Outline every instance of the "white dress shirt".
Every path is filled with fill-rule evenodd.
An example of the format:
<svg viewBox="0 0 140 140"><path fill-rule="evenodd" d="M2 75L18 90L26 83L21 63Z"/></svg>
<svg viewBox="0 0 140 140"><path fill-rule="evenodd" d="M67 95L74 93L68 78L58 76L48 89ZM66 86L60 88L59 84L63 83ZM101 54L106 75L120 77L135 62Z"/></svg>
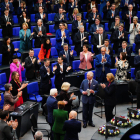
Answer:
<svg viewBox="0 0 140 140"><path fill-rule="evenodd" d="M99 47L101 44L101 35L103 39L103 34L99 34L99 45L97 45L97 48L101 48Z"/></svg>
<svg viewBox="0 0 140 140"><path fill-rule="evenodd" d="M60 71L60 73L63 73L63 63L60 65L59 63L60 68L62 69L62 72L61 70Z"/></svg>
<svg viewBox="0 0 140 140"><path fill-rule="evenodd" d="M48 68L48 66L47 68L44 64L45 69L47 70ZM49 71L47 71L48 77L50 74L48 72Z"/></svg>
<svg viewBox="0 0 140 140"><path fill-rule="evenodd" d="M43 13L40 13L40 16L42 20L43 18Z"/></svg>
<svg viewBox="0 0 140 140"><path fill-rule="evenodd" d="M63 46L64 42L64 38L67 38L65 37L67 36L63 37L63 35L65 31L66 30L62 31L61 32L61 37L62 41L61 45Z"/></svg>
<svg viewBox="0 0 140 140"><path fill-rule="evenodd" d="M87 62L87 57L88 53L85 53L85 58Z"/></svg>

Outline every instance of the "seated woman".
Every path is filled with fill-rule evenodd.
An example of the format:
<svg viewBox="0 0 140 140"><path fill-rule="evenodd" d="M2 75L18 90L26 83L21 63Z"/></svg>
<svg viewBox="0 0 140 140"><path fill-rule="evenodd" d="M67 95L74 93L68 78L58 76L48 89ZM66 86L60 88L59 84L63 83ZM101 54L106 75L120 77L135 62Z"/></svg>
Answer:
<svg viewBox="0 0 140 140"><path fill-rule="evenodd" d="M58 13L59 12L59 8L63 8L63 13L66 12L66 5L64 4L64 0L59 0L59 4L56 5L55 9L55 13Z"/></svg>
<svg viewBox="0 0 140 140"><path fill-rule="evenodd" d="M74 94L75 93L70 94L72 95L68 94L69 87L70 89L70 84L68 82L64 82L61 87L60 95L59 98L60 96L60 101L65 101L65 105L64 110L68 111L68 113L70 113L72 105L72 101L76 99L76 97L73 97L71 100L71 98Z"/></svg>
<svg viewBox="0 0 140 140"><path fill-rule="evenodd" d="M117 68L116 75L115 76L115 80L126 80L127 78L127 71L129 64L127 60L126 59L126 53L125 52L121 52L120 54L120 58L119 62L117 57L116 56L116 61L115 65Z"/></svg>
<svg viewBox="0 0 140 140"><path fill-rule="evenodd" d="M31 26L30 19L28 16L27 18L27 14L25 10L24 12L23 10L22 15L19 19L19 23L22 30L22 25L23 23L27 23L30 30Z"/></svg>
<svg viewBox="0 0 140 140"><path fill-rule="evenodd" d="M23 30L22 28L19 32L20 42L20 47L19 51L21 52L26 51L30 51L28 50L32 49L31 40L30 39L30 35L31 37L34 33L31 34L30 28L29 30L28 28L28 24L27 23L23 23L22 26Z"/></svg>
<svg viewBox="0 0 140 140"><path fill-rule="evenodd" d="M25 63L22 63L22 66L20 63L17 56L15 54L13 57L13 61L10 65L10 71L9 84L12 78L12 74L14 71L18 72L18 73L20 77L19 76L19 81L22 82L22 76L21 71L25 70L24 69L24 67Z"/></svg>
<svg viewBox="0 0 140 140"><path fill-rule="evenodd" d="M13 54L16 52L14 51L18 51L18 48L15 48L14 50L14 46L11 42L11 40L8 36L6 37L5 37L3 42L2 49L2 65L9 65L11 63Z"/></svg>
<svg viewBox="0 0 140 140"><path fill-rule="evenodd" d="M11 92L13 96L16 96L18 93L19 92L23 90L28 84L29 83L24 84L26 83L21 84L21 82L19 80L19 73L15 71L15 72L12 73L12 80L9 82L11 83L13 88ZM15 104L15 107L17 107L21 105L22 103L23 105L23 100L26 101L27 99L27 97L24 93L24 100L21 95L20 99L19 97L19 101Z"/></svg>
<svg viewBox="0 0 140 140"><path fill-rule="evenodd" d="M21 0L20 7L18 7L17 12L18 17L19 19L22 15L22 12L25 11L27 11L26 4L23 0L22 2Z"/></svg>
<svg viewBox="0 0 140 140"><path fill-rule="evenodd" d="M44 40L44 44L41 45L41 47L40 51L38 55L38 57L40 60L44 60L44 58L49 58L50 56L51 46L52 48L51 43L49 38L47 38Z"/></svg>
<svg viewBox="0 0 140 140"><path fill-rule="evenodd" d="M76 16L79 12L78 8L74 8L73 10L73 14L71 15L69 15L70 22L71 21L78 19L76 17Z"/></svg>
<svg viewBox="0 0 140 140"><path fill-rule="evenodd" d="M59 101L58 104L58 109L54 109L53 112L54 123L52 128L54 139L55 140L64 140L65 132L64 130L63 132L63 126L65 121L68 120L68 112L63 110L65 106L65 105L64 101Z"/></svg>
<svg viewBox="0 0 140 140"><path fill-rule="evenodd" d="M94 53L93 55L92 53L88 51L88 47L90 47L86 44L84 44L83 47L83 52L80 52L80 63L79 68L83 70L87 70L92 69L92 67L91 63L93 60Z"/></svg>
<svg viewBox="0 0 140 140"><path fill-rule="evenodd" d="M4 85L5 89L4 98L4 105L9 104L10 106L9 111L14 111L15 106L14 108L15 103L19 100L19 99L22 95L22 91L18 92L17 96L13 96L11 93L12 88L12 84L10 83L8 83Z"/></svg>

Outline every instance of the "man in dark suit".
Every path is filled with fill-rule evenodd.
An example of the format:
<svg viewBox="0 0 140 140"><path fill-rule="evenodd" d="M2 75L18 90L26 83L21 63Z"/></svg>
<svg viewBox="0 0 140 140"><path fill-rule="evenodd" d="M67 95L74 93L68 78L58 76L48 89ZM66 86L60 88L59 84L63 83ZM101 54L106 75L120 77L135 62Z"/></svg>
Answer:
<svg viewBox="0 0 140 140"><path fill-rule="evenodd" d="M104 40L108 38L107 34L105 33L102 27L99 27L98 32L98 34L96 34L92 35L91 39L91 43L94 45L93 50L95 54L98 54L99 52L99 48L101 48L103 46Z"/></svg>
<svg viewBox="0 0 140 140"><path fill-rule="evenodd" d="M9 16L9 10L6 9L4 12L5 15L1 17L1 21L2 33L3 37L9 36L10 37L14 36L13 35L12 30L13 21L11 16Z"/></svg>
<svg viewBox="0 0 140 140"><path fill-rule="evenodd" d="M130 25L132 22L133 24L133 17L136 16L137 13L134 11L133 10L133 5L130 4L128 7L128 12L127 10L123 18L125 22L125 27L126 31L129 31Z"/></svg>
<svg viewBox="0 0 140 140"><path fill-rule="evenodd" d="M124 41L128 42L128 35L126 31L124 31L124 27L123 23L120 23L119 28L119 30L114 31L114 32L112 36L112 41L114 44L113 49L113 51L114 49L116 54L118 52L118 48L120 48L122 44L123 40Z"/></svg>
<svg viewBox="0 0 140 140"><path fill-rule="evenodd" d="M80 25L81 26L84 26L84 29L86 29L86 24L84 20L82 20L82 16L79 12L76 16L76 19L78 20L74 20L72 23L72 40L74 41L75 35L79 30ZM76 42L74 42L74 43L75 43Z"/></svg>
<svg viewBox="0 0 140 140"><path fill-rule="evenodd" d="M25 60L26 75L26 77L28 81L35 80L36 78L36 72L37 66L39 70L39 66L40 60L36 60L38 59L34 56L34 50L32 49L30 50L29 51L29 55Z"/></svg>
<svg viewBox="0 0 140 140"><path fill-rule="evenodd" d="M111 63L111 59L110 55L106 54L106 49L107 48L103 47L101 49L101 54L97 55L96 56L95 60L96 72L96 77L99 83L103 83L106 82L106 74L110 72Z"/></svg>
<svg viewBox="0 0 140 140"><path fill-rule="evenodd" d="M100 26L101 27L104 29L104 25L100 24L100 19L98 18L95 19L95 24L92 24L90 28L89 32L91 35L98 34L98 30Z"/></svg>
<svg viewBox="0 0 140 140"><path fill-rule="evenodd" d="M94 7L93 9L92 7L92 12L88 14L88 20L89 24L88 29L90 29L90 26L95 23L95 19L97 18L101 19L101 17L99 13L97 13L97 9Z"/></svg>
<svg viewBox="0 0 140 140"><path fill-rule="evenodd" d="M135 43L136 45L135 50L137 54L138 52L138 51L140 48L140 28L138 32L138 33L135 37Z"/></svg>
<svg viewBox="0 0 140 140"><path fill-rule="evenodd" d="M88 34L84 32L84 26L80 26L79 29L80 32L78 32L76 33L74 38L75 46L74 50L77 52L77 56L79 56L81 51L83 51L83 47L84 43L87 43L88 45Z"/></svg>
<svg viewBox="0 0 140 140"><path fill-rule="evenodd" d="M4 15L4 11L7 10L8 10L11 16L12 16L13 8L13 7L12 3L7 0L3 0L5 1L1 3L1 9L2 15Z"/></svg>
<svg viewBox="0 0 140 140"><path fill-rule="evenodd" d="M61 87L62 83L66 81L65 75L67 74L65 73L68 73L70 69L71 71L71 66L66 67L68 66L64 63L63 62L63 57L61 56L58 57L58 62L56 66L54 67L55 81L55 86L59 92L61 89Z"/></svg>
<svg viewBox="0 0 140 140"><path fill-rule="evenodd" d="M80 91L82 95L83 111L83 128L86 128L87 126L87 122L90 126L95 127L95 125L93 123L92 118L94 103L96 102L95 95L97 94L98 90L98 83L97 81L93 79L93 71L92 73L91 71L87 73L87 79L83 80L80 87Z"/></svg>
<svg viewBox="0 0 140 140"><path fill-rule="evenodd" d="M39 9L39 13L36 13L35 18L35 19L37 23L38 19L42 19L43 23L43 26L46 26L46 24L48 20L47 21L47 17L46 12L45 14L42 6L40 6Z"/></svg>
<svg viewBox="0 0 140 140"><path fill-rule="evenodd" d="M53 115L53 111L54 109L58 109L57 101L56 98L58 94L57 89L54 88L50 90L50 96L48 97L46 102L48 114L48 119L47 117L48 121L48 122L51 128L51 140L53 140L53 134L52 129L54 122Z"/></svg>
<svg viewBox="0 0 140 140"><path fill-rule="evenodd" d="M38 4L37 2L34 6L34 12L37 13L39 12L39 7L42 6L44 10L45 13L47 13L47 10L45 2L44 4L42 0L38 0Z"/></svg>
<svg viewBox="0 0 140 140"><path fill-rule="evenodd" d="M54 19L55 24L54 29L57 30L59 29L59 25L61 22L66 23L67 21L66 16L67 15L63 13L63 9L61 8L59 8L59 13L56 13Z"/></svg>
<svg viewBox="0 0 140 140"><path fill-rule="evenodd" d="M72 62L74 59L73 54L73 50L71 51L68 50L68 44L66 43L64 43L63 48L65 50L60 51L59 56L63 56L63 62L67 64L68 66L72 66Z"/></svg>
<svg viewBox="0 0 140 140"><path fill-rule="evenodd" d="M139 72L140 68L140 48L138 51L138 55L134 57L134 63L135 69L134 74L135 76L138 70Z"/></svg>
<svg viewBox="0 0 140 140"><path fill-rule="evenodd" d="M80 134L81 130L81 122L76 120L77 116L77 112L75 111L71 111L69 114L69 120L67 120L64 122L63 131L67 131L66 132L64 140L79 140L78 135L79 132Z"/></svg>
<svg viewBox="0 0 140 140"><path fill-rule="evenodd" d="M119 16L119 12L120 11L116 10L116 5L114 4L112 4L110 12L109 10L107 14L107 18L109 21L108 28L110 29L112 23L115 22L115 17L118 16Z"/></svg>
<svg viewBox="0 0 140 140"><path fill-rule="evenodd" d="M12 139L16 140L17 138L16 133L16 129L18 125L18 124L17 120L13 121L12 120L8 122L9 116L9 111L2 111L1 114L0 129L0 139L3 140L14 140Z"/></svg>
<svg viewBox="0 0 140 140"><path fill-rule="evenodd" d="M34 44L36 48L41 48L41 44L45 42L44 41L46 36L46 29L43 25L42 27L42 21L43 20L39 19L38 18L37 25L38 26L34 27L33 32L34 32L33 36L35 39L35 43Z"/></svg>

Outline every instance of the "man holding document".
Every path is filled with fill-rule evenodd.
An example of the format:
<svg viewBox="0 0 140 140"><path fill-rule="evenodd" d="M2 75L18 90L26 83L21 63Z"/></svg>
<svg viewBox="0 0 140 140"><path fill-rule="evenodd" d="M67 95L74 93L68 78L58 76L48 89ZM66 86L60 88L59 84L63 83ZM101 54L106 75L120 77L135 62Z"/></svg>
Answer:
<svg viewBox="0 0 140 140"><path fill-rule="evenodd" d="M92 121L92 117L93 109L95 101L95 95L98 91L98 83L97 81L93 79L93 71L92 73L91 71L87 73L87 79L83 80L80 87L80 91L82 94L83 111L83 128L86 128L87 126L87 122L89 126L95 127L95 126Z"/></svg>

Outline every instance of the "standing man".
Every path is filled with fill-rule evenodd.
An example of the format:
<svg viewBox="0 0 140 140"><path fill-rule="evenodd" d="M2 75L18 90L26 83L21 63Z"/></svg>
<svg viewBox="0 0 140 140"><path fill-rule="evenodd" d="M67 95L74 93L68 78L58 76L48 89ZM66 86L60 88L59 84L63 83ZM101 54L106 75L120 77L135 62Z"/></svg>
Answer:
<svg viewBox="0 0 140 140"><path fill-rule="evenodd" d="M36 69L39 69L40 60L38 59L37 61L37 59L34 55L34 50L32 49L30 50L29 51L29 55L25 60L26 75L26 77L28 81L35 80L36 78Z"/></svg>
<svg viewBox="0 0 140 140"><path fill-rule="evenodd" d="M140 68L140 48L138 51L138 56L135 56L134 59L134 63L135 69L134 74L135 76L138 70L139 72Z"/></svg>
<svg viewBox="0 0 140 140"><path fill-rule="evenodd" d="M109 73L110 73L111 61L111 59L110 55L106 54L106 49L107 48L103 47L101 49L101 54L97 55L96 56L95 60L96 72L96 76L98 80L99 83L105 83L106 81L106 74Z"/></svg>
<svg viewBox="0 0 140 140"><path fill-rule="evenodd" d="M47 11L46 4L42 2L44 1L42 0L38 0L38 4L37 2L34 6L34 12L37 13L38 13L39 7L42 6L42 8L43 8L45 13L47 13Z"/></svg>
<svg viewBox="0 0 140 140"><path fill-rule="evenodd" d="M78 135L79 132L80 134L81 130L81 122L80 122L76 120L77 116L77 112L75 111L71 111L69 114L69 120L67 120L64 122L63 131L67 131L66 132L64 140L79 140Z"/></svg>
<svg viewBox="0 0 140 140"><path fill-rule="evenodd" d="M87 122L90 126L95 127L94 123L93 125L92 116L94 104L96 102L95 97L95 95L98 91L98 83L97 81L93 79L93 72L88 72L87 75L87 79L83 80L80 87L80 91L82 94L83 111L83 128L86 128L87 126Z"/></svg>
<svg viewBox="0 0 140 140"><path fill-rule="evenodd" d="M35 43L34 41L35 48L41 48L41 44L43 44L46 36L46 29L43 25L42 27L42 19L38 19L37 24L37 25L38 26L34 27L33 32L34 32L33 36L35 39Z"/></svg>

